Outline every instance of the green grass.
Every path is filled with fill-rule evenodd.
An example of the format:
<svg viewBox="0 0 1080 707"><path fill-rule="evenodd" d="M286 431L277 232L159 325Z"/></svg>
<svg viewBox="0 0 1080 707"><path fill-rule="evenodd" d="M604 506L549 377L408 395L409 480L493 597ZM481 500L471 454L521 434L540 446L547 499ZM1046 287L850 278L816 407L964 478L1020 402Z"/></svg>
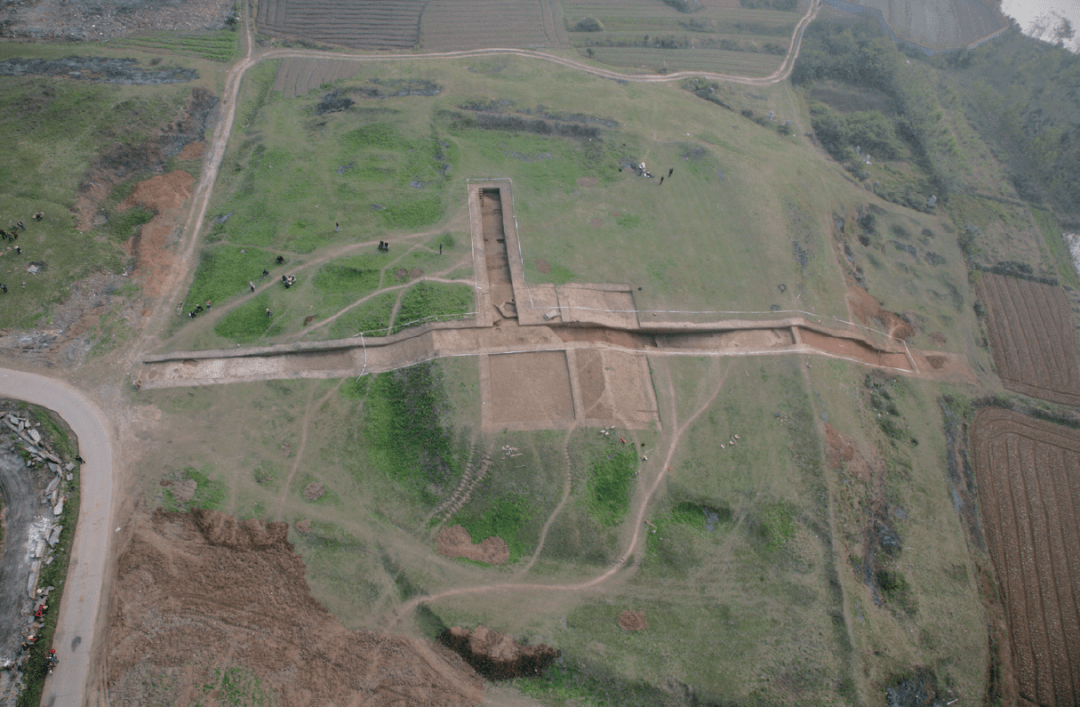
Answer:
<svg viewBox="0 0 1080 707"><path fill-rule="evenodd" d="M172 120L191 85L127 86L92 83L57 77L0 77L0 133L6 137L8 147L0 155L0 180L9 186L0 195L0 226L6 230L19 219L28 226L18 239L24 255L9 254L0 258L0 280L10 288L5 307L0 308L0 328L29 328L53 311L54 306L70 297L72 284L98 271L121 273L126 269L127 257L118 242L133 235L134 229L151 215L141 208L114 215L111 221L87 233L76 232L72 211L77 191L90 164L105 150L117 145L133 145L145 139L153 129ZM43 274L28 278L24 269L30 261L45 261L49 269ZM22 56L35 56L40 48L24 44ZM40 210L45 218L39 223L30 217Z"/></svg>
<svg viewBox="0 0 1080 707"><path fill-rule="evenodd" d="M184 469L181 478L185 480L194 480L197 485L195 493L191 500L182 504L175 499L170 491L166 490L164 495L165 505L165 510L174 511L202 508L210 510L224 510L226 500L229 492L227 484L223 481L210 479L210 475L213 471L213 466L206 464L199 468L189 466Z"/></svg>
<svg viewBox="0 0 1080 707"><path fill-rule="evenodd" d="M365 436L369 444L368 454L375 466L383 471L387 477L421 503L431 504L436 501L435 488L453 486L461 474L463 465L454 452L452 432L446 421L452 413L445 389L442 369L435 363L425 363L376 376L371 383L363 423Z"/></svg>
<svg viewBox="0 0 1080 707"><path fill-rule="evenodd" d="M214 331L218 336L239 343L251 343L265 337L269 337L280 331L283 326L280 319L267 316L266 311L272 304L269 295L264 292L234 309L219 320L214 327Z"/></svg>
<svg viewBox="0 0 1080 707"><path fill-rule="evenodd" d="M631 491L638 465L636 450L631 446L611 444L606 449L602 458L591 462L586 505L591 515L601 524L612 528L623 520L629 507Z"/></svg>
<svg viewBox="0 0 1080 707"><path fill-rule="evenodd" d="M1031 214L1038 226L1051 259L1055 264L1057 273L1064 284L1068 284L1075 289L1080 289L1080 277L1062 236L1062 230L1052 212L1041 208L1031 207Z"/></svg>
<svg viewBox="0 0 1080 707"><path fill-rule="evenodd" d="M450 321L475 312L475 300L472 286L464 284L457 284L433 282L422 282L407 289L402 296L400 308L395 318L394 333L407 327L430 321Z"/></svg>
<svg viewBox="0 0 1080 707"><path fill-rule="evenodd" d="M236 57L239 46L239 32L235 29L226 29L199 34L165 31L157 31L134 35L110 42L111 45L123 48L141 49L164 52L173 55L193 56L217 62L228 63Z"/></svg>
<svg viewBox="0 0 1080 707"><path fill-rule="evenodd" d="M518 560L527 550L526 542L520 537L523 526L529 521L532 514L527 500L519 496L507 496L498 499L486 509L477 515L459 513L450 520L449 524L460 524L467 529L474 544L490 537L499 537L507 543L510 553L508 562L512 563Z"/></svg>
<svg viewBox="0 0 1080 707"><path fill-rule="evenodd" d="M382 263L377 255L366 254L326 264L320 269L313 279L314 286L321 296L325 304L331 308L343 306L375 291L381 283Z"/></svg>
<svg viewBox="0 0 1080 707"><path fill-rule="evenodd" d="M379 294L351 309L336 319L329 327L330 338L346 338L360 335L376 337L388 336L390 332L390 319L399 293L395 291Z"/></svg>
<svg viewBox="0 0 1080 707"><path fill-rule="evenodd" d="M185 301L193 306L208 299L219 305L249 291L248 283L252 281L262 285L260 280L263 269L271 270L271 277L277 276L274 255L259 248L247 247L242 248L225 244L220 244L204 249L200 255L200 261Z"/></svg>
<svg viewBox="0 0 1080 707"><path fill-rule="evenodd" d="M271 707L278 704L270 690L263 687L262 682L250 668L245 667L225 668L227 669L216 668L211 681L202 685L203 694L216 690L215 704L226 705L232 707Z"/></svg>

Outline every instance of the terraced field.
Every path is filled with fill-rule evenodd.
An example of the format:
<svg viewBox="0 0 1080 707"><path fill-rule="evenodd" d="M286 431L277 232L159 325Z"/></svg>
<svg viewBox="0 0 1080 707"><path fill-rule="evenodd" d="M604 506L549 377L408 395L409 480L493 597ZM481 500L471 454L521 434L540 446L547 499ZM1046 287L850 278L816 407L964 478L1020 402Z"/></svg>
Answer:
<svg viewBox="0 0 1080 707"><path fill-rule="evenodd" d="M1075 561L1080 548L1080 529L1077 512L1080 507L1080 433L1007 410L987 409L977 414L972 432L979 500L989 548L995 565L1009 627L1013 668L1022 705L1073 706L1080 700L1080 569Z"/></svg>
<svg viewBox="0 0 1080 707"><path fill-rule="evenodd" d="M987 273L983 273L979 285L980 297L986 302L992 351L998 374L1007 389L1054 402L1070 405L1080 404L1080 363L1068 301L1062 289L1030 281Z"/></svg>
<svg viewBox="0 0 1080 707"><path fill-rule="evenodd" d="M420 17L425 5L425 0L395 0L391 3L384 0L270 0L259 4L256 25L258 32L273 34L300 36L308 39L360 49L406 49L414 46L419 42Z"/></svg>
<svg viewBox="0 0 1080 707"><path fill-rule="evenodd" d="M559 15L557 0L430 0L422 15L420 32L422 48L432 51L500 47L516 48L566 45L567 39Z"/></svg>

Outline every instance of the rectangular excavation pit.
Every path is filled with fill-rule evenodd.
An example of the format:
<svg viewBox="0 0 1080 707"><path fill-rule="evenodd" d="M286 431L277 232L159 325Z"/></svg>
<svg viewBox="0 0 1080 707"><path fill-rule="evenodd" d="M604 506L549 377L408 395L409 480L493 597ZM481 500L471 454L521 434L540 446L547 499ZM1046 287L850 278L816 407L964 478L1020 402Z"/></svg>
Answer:
<svg viewBox="0 0 1080 707"><path fill-rule="evenodd" d="M511 427L517 429L542 429L561 428L573 422L575 414L569 369L565 351L533 352L492 355L488 357L490 400L486 401L485 420L492 428Z"/></svg>

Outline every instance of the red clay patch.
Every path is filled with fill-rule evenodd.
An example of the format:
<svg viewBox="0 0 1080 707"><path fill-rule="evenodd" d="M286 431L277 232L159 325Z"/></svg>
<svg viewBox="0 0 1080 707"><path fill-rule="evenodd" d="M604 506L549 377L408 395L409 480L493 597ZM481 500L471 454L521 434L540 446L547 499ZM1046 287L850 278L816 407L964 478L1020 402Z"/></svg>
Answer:
<svg viewBox="0 0 1080 707"><path fill-rule="evenodd" d="M600 228L603 224L602 219L598 217L593 217L588 221L589 225L595 228Z"/></svg>
<svg viewBox="0 0 1080 707"><path fill-rule="evenodd" d="M137 205L158 211L180 207L191 195L191 187L195 178L190 174L181 170L177 170L164 175L158 175L139 183L125 200L118 205L118 211L125 211Z"/></svg>
<svg viewBox="0 0 1080 707"><path fill-rule="evenodd" d="M542 259L537 259L536 264L537 271L543 274L546 274L550 272L551 268L550 264L546 260Z"/></svg>
<svg viewBox="0 0 1080 707"><path fill-rule="evenodd" d="M874 328L883 325L887 334L898 339L907 339L915 334L913 327L897 314L883 309L880 302L860 286L852 284L848 287L846 295L852 314L865 325Z"/></svg>
<svg viewBox="0 0 1080 707"><path fill-rule="evenodd" d="M456 525L442 530L436 540L436 549L438 553L451 558L460 557L496 565L504 564L509 558L509 549L505 541L496 536L487 538L480 543L474 544L468 531L462 525Z"/></svg>
<svg viewBox="0 0 1080 707"><path fill-rule="evenodd" d="M190 143L177 155L178 159L185 160L193 160L200 159L204 153L206 148L206 143L201 141L198 142Z"/></svg>
<svg viewBox="0 0 1080 707"><path fill-rule="evenodd" d="M418 267L414 267L409 274L410 279L416 279L421 277L424 275L424 271Z"/></svg>

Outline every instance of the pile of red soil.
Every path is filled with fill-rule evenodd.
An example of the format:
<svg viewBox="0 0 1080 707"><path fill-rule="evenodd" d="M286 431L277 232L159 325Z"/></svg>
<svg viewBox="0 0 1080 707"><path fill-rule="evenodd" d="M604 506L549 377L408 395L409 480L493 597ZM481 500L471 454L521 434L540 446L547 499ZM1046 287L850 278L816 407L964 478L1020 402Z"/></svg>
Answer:
<svg viewBox="0 0 1080 707"><path fill-rule="evenodd" d="M436 549L438 553L451 558L462 557L472 560L498 565L505 563L509 558L509 547L503 539L495 536L484 539L481 543L474 544L468 531L462 525L456 525L442 530L436 540Z"/></svg>
<svg viewBox="0 0 1080 707"><path fill-rule="evenodd" d="M128 197L118 207L121 212L139 204L158 213L125 244L128 254L136 257L136 269L142 276L144 290L151 295L160 294L168 272L172 268L176 256L170 247L178 230L178 219L181 206L191 197L194 178L189 173L179 170L156 176L139 183Z"/></svg>
<svg viewBox="0 0 1080 707"><path fill-rule="evenodd" d="M126 211L136 205L140 205L158 212L168 209L178 208L191 196L194 177L185 171L177 170L167 174L154 176L137 184L132 192L117 208L121 211Z"/></svg>
<svg viewBox="0 0 1080 707"><path fill-rule="evenodd" d="M442 641L461 656L482 675L492 680L503 680L518 677L537 675L561 655L560 651L544 644L524 645L516 642L510 637L481 626L473 632L457 626L449 629L442 635Z"/></svg>
<svg viewBox="0 0 1080 707"><path fill-rule="evenodd" d="M366 705L476 705L482 698L481 682L461 660L444 648L404 638L365 631L349 631L315 601L308 590L303 563L287 540L287 524L239 520L221 513L199 510L186 514L160 512L136 515L133 536L120 557L109 619L108 687L112 705L144 705L156 701L158 686L168 683L170 704L216 703L216 687L224 674L251 673L281 706ZM213 686L209 695L202 686Z"/></svg>

